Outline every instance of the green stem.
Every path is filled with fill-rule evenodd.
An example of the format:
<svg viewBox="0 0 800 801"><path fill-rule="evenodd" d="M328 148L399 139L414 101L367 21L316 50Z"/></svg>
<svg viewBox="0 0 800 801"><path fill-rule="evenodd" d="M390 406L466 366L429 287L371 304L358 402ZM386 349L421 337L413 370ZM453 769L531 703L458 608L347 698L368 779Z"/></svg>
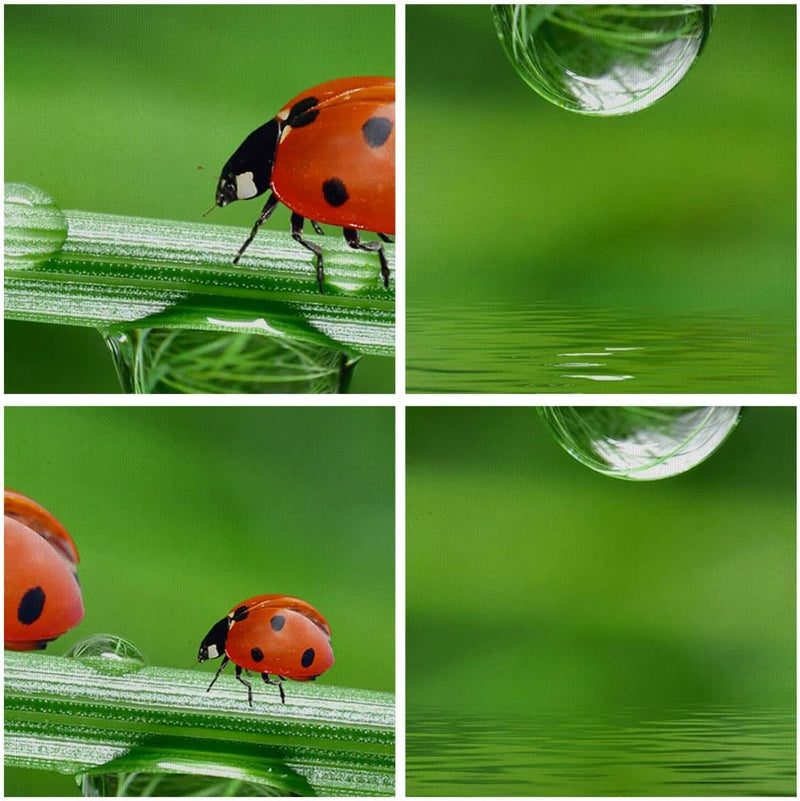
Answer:
<svg viewBox="0 0 800 801"><path fill-rule="evenodd" d="M394 355L394 293L382 287L376 254L352 250L337 236L315 238L325 246L325 294L319 292L310 254L287 234L262 230L236 267L231 262L247 233L245 229L57 209L46 202L23 203L9 197L9 188L26 185L6 185L5 317L9 319L94 327L106 333L156 328L172 328L272 335L358 354ZM68 233L62 247L49 219L42 223L37 214L62 215ZM386 253L393 271L394 246L386 245Z"/></svg>
<svg viewBox="0 0 800 801"><path fill-rule="evenodd" d="M24 767L78 774L204 775L253 782L282 793L332 795L391 795L394 791L394 697L390 694L290 682L286 684L287 703L282 706L275 688L254 682L253 708L248 706L245 688L232 677L222 676L207 693L211 674L163 668L145 668L123 675L101 671L78 660L32 652L5 652L5 766Z"/></svg>

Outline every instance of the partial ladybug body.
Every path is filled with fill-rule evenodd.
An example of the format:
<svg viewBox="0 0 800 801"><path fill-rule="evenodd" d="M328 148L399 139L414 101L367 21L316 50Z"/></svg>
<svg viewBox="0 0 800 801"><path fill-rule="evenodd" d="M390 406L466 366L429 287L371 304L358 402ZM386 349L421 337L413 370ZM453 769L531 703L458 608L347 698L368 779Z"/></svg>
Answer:
<svg viewBox="0 0 800 801"><path fill-rule="evenodd" d="M4 542L5 571L4 604L5 649L21 651L46 648L46 644L77 625L83 619L84 611L81 591L77 576L78 551L73 541L61 523L43 507L20 493L5 489Z"/></svg>
<svg viewBox="0 0 800 801"><path fill-rule="evenodd" d="M278 113L278 119L285 119L273 168L271 187L282 203L304 217L318 222L349 228L393 234L395 230L394 207L394 133L395 111L394 82L387 79L355 78L329 82L297 96ZM316 104L304 111L310 104L310 98L316 98Z"/></svg>
<svg viewBox="0 0 800 801"><path fill-rule="evenodd" d="M282 682L286 679L301 681L312 681L331 667L334 661L330 628L324 617L308 603L297 598L283 595L260 595L241 602L212 628L201 643L198 654L199 662L225 655L223 660L208 689L209 691L229 661L236 665L236 678L248 688L248 701L252 707L252 686L242 675L242 671L260 673L264 681L278 686L282 703L286 703Z"/></svg>
<svg viewBox="0 0 800 801"><path fill-rule="evenodd" d="M249 135L223 168L216 195L216 204L222 207L235 200L252 198L271 190L261 215L235 259L235 264L255 236L259 227L282 201L292 212L292 236L315 254L318 284L321 292L324 275L321 248L303 237L304 220L309 219L317 232L321 233L318 223L342 226L346 240L352 248L378 252L384 285L388 287L389 271L381 242L361 242L359 231L373 231L385 242L395 230L395 103L394 80L382 77L356 77L333 80L305 91L286 104L273 119Z"/></svg>

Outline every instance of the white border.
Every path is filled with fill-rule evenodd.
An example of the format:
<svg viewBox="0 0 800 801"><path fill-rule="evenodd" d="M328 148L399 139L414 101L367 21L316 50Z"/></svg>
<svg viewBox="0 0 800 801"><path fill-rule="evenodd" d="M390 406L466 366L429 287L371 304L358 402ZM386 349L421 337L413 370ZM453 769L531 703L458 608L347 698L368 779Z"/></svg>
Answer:
<svg viewBox="0 0 800 801"><path fill-rule="evenodd" d="M724 405L798 407L798 394L740 395L622 394L477 394L463 395L441 394L406 395L405 351L405 325L406 225L405 204L405 10L407 5L433 5L426 0L407 2L400 0L395 4L395 44L397 107L397 173L396 188L397 232L395 249L396 263L396 351L395 388L393 394L305 396L239 395L156 396L140 395L31 394L3 395L4 408L27 406L50 407L94 406L113 407L227 406L232 407L395 407L395 494L396 510L395 555L395 581L396 776L395 797L403 798L406 792L405 727L406 682L405 647L405 579L405 492L406 462L405 455L406 411L407 407L527 407L569 405L648 406ZM798 415L796 451L800 454L800 419ZM733 0L730 5L753 4L753 0ZM474 0L462 0L462 5L488 5ZM800 683L800 648L798 654L798 687ZM0 353L0 369L4 369L4 353ZM796 571L800 576L800 556L798 552ZM0 423L0 436L4 436L4 418ZM773 5L797 5L780 0ZM798 14L798 41L800 37L800 18ZM272 0L275 5L283 4L282 0ZM798 85L800 81L800 65L798 61ZM800 320L800 306L798 302L797 313Z"/></svg>

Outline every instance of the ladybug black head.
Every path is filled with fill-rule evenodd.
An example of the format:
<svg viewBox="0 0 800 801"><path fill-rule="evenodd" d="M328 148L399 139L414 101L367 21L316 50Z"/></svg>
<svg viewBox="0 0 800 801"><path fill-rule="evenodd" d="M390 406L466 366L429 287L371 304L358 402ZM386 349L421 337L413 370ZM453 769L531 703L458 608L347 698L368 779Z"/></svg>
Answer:
<svg viewBox="0 0 800 801"><path fill-rule="evenodd" d="M238 148L223 167L216 194L216 204L222 207L234 201L256 197L269 189L274 161L281 129L278 119L273 119L251 133Z"/></svg>
<svg viewBox="0 0 800 801"><path fill-rule="evenodd" d="M199 648L198 657L198 662L202 662L210 659L218 658L224 653L226 644L229 625L229 619L226 617L215 624L203 640Z"/></svg>

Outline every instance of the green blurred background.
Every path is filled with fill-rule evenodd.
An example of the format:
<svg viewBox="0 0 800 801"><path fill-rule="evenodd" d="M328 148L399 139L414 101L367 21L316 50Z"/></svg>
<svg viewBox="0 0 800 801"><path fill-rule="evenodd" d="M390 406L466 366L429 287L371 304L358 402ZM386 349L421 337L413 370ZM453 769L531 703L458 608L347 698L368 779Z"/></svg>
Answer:
<svg viewBox="0 0 800 801"><path fill-rule="evenodd" d="M56 6L19 5L5 7L5 180L27 182L46 190L62 208L197 222L213 202L218 171L248 133L271 118L285 102L304 89L335 77L364 74L394 75L394 9L392 5ZM10 392L120 392L111 361L95 331L19 323L6 323L6 390ZM362 360L349 390L356 392L388 392L394 387L393 360L371 356ZM256 201L216 211L209 220L218 224L251 227L262 206ZM289 232L289 210L279 209L267 226Z"/></svg>
<svg viewBox="0 0 800 801"><path fill-rule="evenodd" d="M751 408L719 451L695 469L667 481L633 482L607 478L584 467L560 448L533 408L409 408L407 424L407 698L409 743L438 713L443 734L465 715L477 715L487 726L508 716L532 720L553 712L581 719L639 706L670 719L676 707L728 705L741 712L771 708L795 711L796 609L796 410L792 408ZM448 794L446 781L432 769L421 794ZM465 760L460 788L469 784L470 743L455 747ZM421 740L416 747L435 763L436 741ZM546 734L536 756L547 765ZM497 723L498 749L503 747L502 723ZM453 766L439 764L445 777ZM503 794L519 792L510 784Z"/></svg>
<svg viewBox="0 0 800 801"><path fill-rule="evenodd" d="M389 408L174 408L7 408L5 416L5 484L29 495L52 511L71 532L82 555L79 569L86 609L84 622L49 646L46 652L61 655L75 642L94 633L115 633L135 643L153 665L188 669L196 660L198 645L211 626L241 600L263 592L301 596L319 609L332 625L336 664L319 682L382 691L394 691L394 410ZM6 795L79 794L72 778L10 769L6 774ZM214 675L218 662L196 668Z"/></svg>
<svg viewBox="0 0 800 801"><path fill-rule="evenodd" d="M721 5L702 55L674 91L645 111L623 117L595 118L564 111L541 98L518 77L499 44L489 6L407 6L407 291L410 332L407 344L409 365L430 359L455 308L480 310L480 303L493 302L495 311L543 303L574 310L644 309L678 316L672 333L679 344L682 314L702 321L705 314L726 312L750 342L763 331L765 316L789 343L779 369L764 376L757 391L793 391L795 358L796 92L796 10L794 6ZM446 342L467 349L477 327L460 316L453 324L467 329ZM485 332L502 354L509 333L502 328ZM630 327L646 333L653 321L640 313ZM708 343L724 334L710 325L705 338ZM669 341L666 354L672 354L677 342ZM702 355L713 364L714 351Z"/></svg>

